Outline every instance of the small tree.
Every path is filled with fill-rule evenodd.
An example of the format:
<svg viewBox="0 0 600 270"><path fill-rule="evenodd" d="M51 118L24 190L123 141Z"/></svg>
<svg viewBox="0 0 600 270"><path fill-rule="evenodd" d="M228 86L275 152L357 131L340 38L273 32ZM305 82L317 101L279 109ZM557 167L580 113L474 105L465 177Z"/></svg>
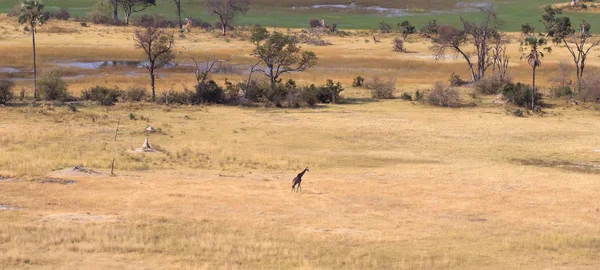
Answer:
<svg viewBox="0 0 600 270"><path fill-rule="evenodd" d="M130 17L132 13L140 12L151 6L153 6L156 4L156 0L119 0L119 4L124 11L125 13L125 24L129 24Z"/></svg>
<svg viewBox="0 0 600 270"><path fill-rule="evenodd" d="M436 34L438 33L438 28L437 21L435 20L431 20L433 21L430 21L424 26L419 30L420 35L426 38L431 38Z"/></svg>
<svg viewBox="0 0 600 270"><path fill-rule="evenodd" d="M531 91L532 95L531 105L532 110L535 109L535 84L536 70L541 64L541 60L544 56L543 52L538 48L546 44L546 40L543 38L539 38L536 36L530 36L525 39L523 44L530 47L530 52L525 54L520 58L525 58L532 69L532 86Z"/></svg>
<svg viewBox="0 0 600 270"><path fill-rule="evenodd" d="M383 21L379 23L379 29L381 32L382 33L390 33L392 29L392 26L384 21Z"/></svg>
<svg viewBox="0 0 600 270"><path fill-rule="evenodd" d="M169 62L175 58L172 49L174 42L173 33L167 33L157 27L152 25L148 25L142 29L135 29L134 38L136 48L143 49L147 59L143 64L144 66L149 72L151 80L151 87L152 101L155 102L155 70L166 66Z"/></svg>
<svg viewBox="0 0 600 270"><path fill-rule="evenodd" d="M317 58L314 52L308 51L304 51L298 46L294 37L277 32L269 33L264 27L255 27L252 31L251 41L256 47L253 52L254 56L266 67L256 69L257 72L260 72L269 78L271 89L274 89L279 78L282 74L303 71L316 65Z"/></svg>
<svg viewBox="0 0 600 270"><path fill-rule="evenodd" d="M415 33L416 32L416 28L407 20L397 24L398 31L401 33L404 40L410 35Z"/></svg>
<svg viewBox="0 0 600 270"><path fill-rule="evenodd" d="M527 36L534 34L535 30L535 28L528 23L524 24L521 24L521 31L522 35Z"/></svg>
<svg viewBox="0 0 600 270"><path fill-rule="evenodd" d="M222 35L226 36L227 32L227 28L231 26L231 21L239 14L245 14L250 10L251 0L206 0L205 5L209 12L219 17L219 21L222 29Z"/></svg>
<svg viewBox="0 0 600 270"><path fill-rule="evenodd" d="M18 18L18 22L21 24L29 24L29 30L32 34L32 38L34 73L34 92L33 90L34 99L37 99L37 79L36 56L35 33L36 25L42 25L46 22L47 18L44 14L43 10L44 4L39 0L24 0L21 5L21 9Z"/></svg>
<svg viewBox="0 0 600 270"><path fill-rule="evenodd" d="M464 47L467 41L467 36L465 30L458 29L450 25L440 25L437 29L437 34L432 40L433 44L432 49L433 51L434 49L436 58L438 59L448 50L452 51L457 54L459 54L464 58L467 63L470 73L471 71L472 80L476 82L476 74L471 60Z"/></svg>

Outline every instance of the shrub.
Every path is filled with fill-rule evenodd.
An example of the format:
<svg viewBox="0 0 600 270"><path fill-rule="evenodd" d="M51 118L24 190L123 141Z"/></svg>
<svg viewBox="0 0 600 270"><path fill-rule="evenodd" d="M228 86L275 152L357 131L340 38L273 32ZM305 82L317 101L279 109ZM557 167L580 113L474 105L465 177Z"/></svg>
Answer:
<svg viewBox="0 0 600 270"><path fill-rule="evenodd" d="M436 20L431 20L433 21L429 21L427 25L423 26L419 31L420 35L427 38L430 38L436 34L437 34L438 28Z"/></svg>
<svg viewBox="0 0 600 270"><path fill-rule="evenodd" d="M413 100L418 101L423 101L424 99L425 93L423 91L417 90L415 92L415 99Z"/></svg>
<svg viewBox="0 0 600 270"><path fill-rule="evenodd" d="M50 13L50 17L59 20L69 20L70 16L70 14L66 8L62 7L59 10L59 11L52 13Z"/></svg>
<svg viewBox="0 0 600 270"><path fill-rule="evenodd" d="M341 84L340 82L334 83L332 79L328 79L325 85L322 86L317 89L317 100L322 103L338 103L340 98L340 94L344 89Z"/></svg>
<svg viewBox="0 0 600 270"><path fill-rule="evenodd" d="M407 101L412 101L412 94L408 92L404 92L401 96L400 99Z"/></svg>
<svg viewBox="0 0 600 270"><path fill-rule="evenodd" d="M600 76L595 75L588 72L584 77L581 84L581 91L577 94L577 98L585 102L600 102Z"/></svg>
<svg viewBox="0 0 600 270"><path fill-rule="evenodd" d="M317 19L311 19L309 22L310 27L313 28L320 27L321 25L320 21Z"/></svg>
<svg viewBox="0 0 600 270"><path fill-rule="evenodd" d="M573 91L571 87L569 86L559 86L551 89L552 93L555 98L559 98L567 96L569 97L573 95Z"/></svg>
<svg viewBox="0 0 600 270"><path fill-rule="evenodd" d="M0 80L0 104L5 104L13 98L12 88L15 86L15 83L11 81L7 80Z"/></svg>
<svg viewBox="0 0 600 270"><path fill-rule="evenodd" d="M107 87L101 86L95 86L82 92L81 97L82 100L86 100L95 101L103 105L107 106L114 105L117 101L121 94L121 91L117 88L112 89Z"/></svg>
<svg viewBox="0 0 600 270"><path fill-rule="evenodd" d="M311 86L301 88L302 96L303 99L309 106L314 107L319 101L317 97L318 91L317 87L313 84L309 85Z"/></svg>
<svg viewBox="0 0 600 270"><path fill-rule="evenodd" d="M505 83L496 77L492 77L494 78L486 78L482 79L474 84L474 89L479 93L485 95L493 95L497 94Z"/></svg>
<svg viewBox="0 0 600 270"><path fill-rule="evenodd" d="M223 88L216 84L216 82L212 80L196 85L196 92L193 98L192 102L193 104L212 103L223 103L224 99L224 93Z"/></svg>
<svg viewBox="0 0 600 270"><path fill-rule="evenodd" d="M286 96L285 102L288 107L292 107L297 108L301 107L302 104L304 100L302 89L297 88L293 87L295 88L288 89L288 92Z"/></svg>
<svg viewBox="0 0 600 270"><path fill-rule="evenodd" d="M528 23L524 24L521 24L521 33L526 36L534 33L535 29L535 28Z"/></svg>
<svg viewBox="0 0 600 270"><path fill-rule="evenodd" d="M352 85L354 87L362 87L365 79L363 77L359 76L355 77L357 78L354 78Z"/></svg>
<svg viewBox="0 0 600 270"><path fill-rule="evenodd" d="M174 21L168 20L163 16L156 14L148 15L150 14L145 14L133 20L133 25L142 27L153 26L161 28L173 28L178 27L178 22Z"/></svg>
<svg viewBox="0 0 600 270"><path fill-rule="evenodd" d="M405 52L404 45L404 40L398 37L396 37L393 41L393 50L397 52Z"/></svg>
<svg viewBox="0 0 600 270"><path fill-rule="evenodd" d="M381 32L382 33L390 33L392 28L392 26L384 21L383 21L379 23L379 29Z"/></svg>
<svg viewBox="0 0 600 270"><path fill-rule="evenodd" d="M255 81L251 81L248 85L243 85L241 89L243 90L244 94L244 98L254 102L258 102L265 97L265 95L267 91L267 87L264 87L260 85Z"/></svg>
<svg viewBox="0 0 600 270"><path fill-rule="evenodd" d="M405 40L408 36L408 35L413 34L416 32L416 28L408 21L406 20L402 22L397 24L398 30L402 35Z"/></svg>
<svg viewBox="0 0 600 270"><path fill-rule="evenodd" d="M468 82L464 80L458 75L453 72L450 77L449 81L451 86L455 87L459 87L468 84Z"/></svg>
<svg viewBox="0 0 600 270"><path fill-rule="evenodd" d="M370 90L372 98L377 99L392 99L395 89L395 80L391 79L386 81L378 77L376 77L369 81L365 84L366 88Z"/></svg>
<svg viewBox="0 0 600 270"><path fill-rule="evenodd" d="M514 84L512 83L507 83L501 88L501 92L506 100L510 103L518 106L527 108L531 107L532 97L531 89L528 85L521 83ZM541 100L542 98L540 93L536 91L535 104L537 105L541 105Z"/></svg>
<svg viewBox="0 0 600 270"><path fill-rule="evenodd" d="M182 92L179 92L174 90L170 90L170 91L159 96L156 101L159 104L164 104L168 105L173 104L188 105L193 104L192 102L195 96L194 92L190 91L186 89Z"/></svg>
<svg viewBox="0 0 600 270"><path fill-rule="evenodd" d="M433 87L427 98L429 104L434 106L451 107L456 107L460 105L460 94L458 90L452 87L445 87L442 83L437 82Z"/></svg>
<svg viewBox="0 0 600 270"><path fill-rule="evenodd" d="M69 99L69 95L67 91L67 86L66 82L62 79L58 70L52 70L42 76L40 80L36 83L39 91L40 97L45 100L51 101L56 100L61 101L65 101Z"/></svg>
<svg viewBox="0 0 600 270"><path fill-rule="evenodd" d="M122 92L121 97L122 101L131 102L139 102L144 100L148 97L148 93L146 89L142 87L135 87L133 86Z"/></svg>
<svg viewBox="0 0 600 270"><path fill-rule="evenodd" d="M19 16L21 9L21 5L20 1L14 5L12 9L7 12L7 16L10 17L15 17Z"/></svg>

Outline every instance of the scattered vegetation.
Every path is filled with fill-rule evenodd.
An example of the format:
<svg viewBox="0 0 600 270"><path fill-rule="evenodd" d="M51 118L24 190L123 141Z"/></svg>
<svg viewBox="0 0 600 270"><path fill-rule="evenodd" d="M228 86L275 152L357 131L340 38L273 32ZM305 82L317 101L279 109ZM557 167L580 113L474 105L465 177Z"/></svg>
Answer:
<svg viewBox="0 0 600 270"><path fill-rule="evenodd" d="M363 77L359 76L358 76L353 79L353 81L352 86L355 87L362 87L364 83L365 79Z"/></svg>
<svg viewBox="0 0 600 270"><path fill-rule="evenodd" d="M365 85L367 89L371 90L371 97L375 99L390 99L394 98L394 93L396 89L396 83L394 79L384 80L377 76L372 79L367 81Z"/></svg>
<svg viewBox="0 0 600 270"><path fill-rule="evenodd" d="M81 98L83 100L95 101L102 105L107 106L114 105L118 100L122 93L120 89L116 88L110 88L102 86L94 86L89 89L82 91Z"/></svg>
<svg viewBox="0 0 600 270"><path fill-rule="evenodd" d="M521 107L526 108L531 107L532 97L532 92L530 86L520 83L515 84L513 83L507 83L501 88L501 92L506 100L510 103ZM535 95L536 95L534 104L538 106L542 104L542 97L540 93L536 91Z"/></svg>
<svg viewBox="0 0 600 270"><path fill-rule="evenodd" d="M457 89L452 87L448 87L444 85L440 82L434 84L431 90L428 95L427 100L429 104L434 106L451 107L458 107L460 104L460 93Z"/></svg>
<svg viewBox="0 0 600 270"><path fill-rule="evenodd" d="M60 74L58 70L52 70L42 76L38 82L38 87L40 96L43 100L52 101L65 101L71 98L67 90L67 83L62 79Z"/></svg>
<svg viewBox="0 0 600 270"><path fill-rule="evenodd" d="M15 86L14 82L7 80L0 80L0 104L5 104L11 100L13 98L13 94L12 90Z"/></svg>

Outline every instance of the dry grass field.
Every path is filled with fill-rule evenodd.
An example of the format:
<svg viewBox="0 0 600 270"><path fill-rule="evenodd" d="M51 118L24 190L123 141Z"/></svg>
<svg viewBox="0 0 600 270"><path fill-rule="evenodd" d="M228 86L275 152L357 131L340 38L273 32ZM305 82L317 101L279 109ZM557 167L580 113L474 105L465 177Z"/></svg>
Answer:
<svg viewBox="0 0 600 270"><path fill-rule="evenodd" d="M381 36L382 43L365 42L369 35L347 37L324 37L335 45L323 47L305 46L319 55L319 66L307 72L290 75L300 83L323 83L327 77L344 83L346 104L320 106L313 109L281 109L216 106L163 106L145 103L121 104L108 108L85 104L72 113L67 107L45 104L34 107L25 103L0 108L0 269L103 269L597 269L600 264L600 152L598 112L590 104L576 105L551 99L544 114L515 118L504 105L492 104L485 98L472 99L464 95L465 102L478 105L458 108L439 108L398 100L372 101L367 90L349 87L353 77L394 77L400 92L429 88L434 81L447 81L452 71L467 77L465 65L458 58L433 62L427 41L415 39L406 44L410 54L391 53L391 36ZM70 61L137 60L142 56L133 48L132 29L94 26L83 28L74 23L52 22L38 31L39 61L43 71L56 68L58 63ZM232 66L251 63L251 45L241 37L227 40L195 30L184 38L178 38L175 46L188 48L200 57L207 50L223 58L233 54ZM92 85L148 86L146 75L126 76L133 69L119 68L88 70L61 68L68 75L81 75L67 80L73 95ZM30 68L30 37L4 16L0 18L0 67ZM158 92L193 86L193 74L183 68L162 71ZM568 55L558 47L544 58L538 79L545 86L556 70L556 63ZM529 81L529 69L520 58L514 34L512 76L517 81ZM304 177L303 193L290 193L292 178L305 167L311 168ZM146 136L159 153L136 153ZM215 74L220 84L226 78L236 81L246 77L242 74ZM93 169L94 173L72 172L77 164ZM147 136L143 131L149 124L161 131ZM30 91L30 81L20 80L17 87ZM109 174L113 157L115 161L115 177ZM589 65L599 66L596 53ZM50 33L53 28L73 33ZM115 128L120 120L116 141Z"/></svg>

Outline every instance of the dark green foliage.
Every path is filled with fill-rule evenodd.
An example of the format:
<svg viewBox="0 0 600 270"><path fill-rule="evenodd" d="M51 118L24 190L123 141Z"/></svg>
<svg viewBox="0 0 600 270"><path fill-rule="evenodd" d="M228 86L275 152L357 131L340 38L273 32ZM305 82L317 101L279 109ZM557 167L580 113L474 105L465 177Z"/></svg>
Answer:
<svg viewBox="0 0 600 270"><path fill-rule="evenodd" d="M574 94L573 89L569 86L559 86L551 89L552 93L555 98L566 97L570 97Z"/></svg>
<svg viewBox="0 0 600 270"><path fill-rule="evenodd" d="M458 75L453 72L450 77L449 81L451 85L451 86L458 87L468 84L468 82L464 80Z"/></svg>
<svg viewBox="0 0 600 270"><path fill-rule="evenodd" d="M148 97L148 93L146 89L142 87L129 87L127 90L122 93L121 98L122 101L133 102L138 102L143 101Z"/></svg>
<svg viewBox="0 0 600 270"><path fill-rule="evenodd" d="M521 25L521 33L524 35L530 35L534 33L535 32L535 28L528 23Z"/></svg>
<svg viewBox="0 0 600 270"><path fill-rule="evenodd" d="M412 101L412 94L408 92L404 92L400 97L400 99L407 101Z"/></svg>
<svg viewBox="0 0 600 270"><path fill-rule="evenodd" d="M544 13L542 16L542 21L545 27L548 36L552 37L554 43L560 43L565 37L574 33L575 31L572 27L571 22L569 17L563 16L557 16L562 14L562 9L558 8L554 8L550 5L544 7Z"/></svg>
<svg viewBox="0 0 600 270"><path fill-rule="evenodd" d="M303 100L310 106L313 107L320 101L317 97L318 93L318 91L317 87L313 84L309 85L311 86L301 88L302 90L302 96Z"/></svg>
<svg viewBox="0 0 600 270"><path fill-rule="evenodd" d="M506 100L510 103L518 106L526 108L531 106L532 96L531 90L530 86L520 83L515 84L511 83L507 83L501 88L501 92ZM542 97L540 93L536 91L535 104L540 106L542 103Z"/></svg>
<svg viewBox="0 0 600 270"><path fill-rule="evenodd" d="M121 91L117 88L110 88L102 86L95 86L91 88L83 91L81 95L81 99L84 100L94 101L106 106L114 105L117 101L121 94Z"/></svg>
<svg viewBox="0 0 600 270"><path fill-rule="evenodd" d="M413 25L408 21L406 20L402 22L397 24L398 31L402 34L403 39L405 39L410 35L416 33L416 29L414 25Z"/></svg>
<svg viewBox="0 0 600 270"><path fill-rule="evenodd" d="M474 84L474 89L479 93L485 95L493 95L498 94L503 86L506 82L502 81L496 77L491 77L493 78L485 78L479 81Z"/></svg>
<svg viewBox="0 0 600 270"><path fill-rule="evenodd" d="M338 103L340 98L340 94L344 89L341 84L340 82L334 83L332 79L328 79L325 85L322 86L318 88L317 95L317 100L322 103Z"/></svg>
<svg viewBox="0 0 600 270"><path fill-rule="evenodd" d="M381 32L382 33L390 33L392 29L392 26L384 21L383 21L379 23L379 29Z"/></svg>
<svg viewBox="0 0 600 270"><path fill-rule="evenodd" d="M216 84L216 82L212 80L196 85L196 93L192 101L193 104L212 103L223 103L224 99L224 93L223 88Z"/></svg>
<svg viewBox="0 0 600 270"><path fill-rule="evenodd" d="M14 88L15 84L14 82L7 80L0 80L0 104L5 104L13 98L13 94L12 89Z"/></svg>
<svg viewBox="0 0 600 270"><path fill-rule="evenodd" d="M45 100L52 101L67 101L70 97L67 91L67 85L65 81L61 78L60 74L57 70L53 70L41 76L43 77L38 81L38 90L41 98Z"/></svg>
<svg viewBox="0 0 600 270"><path fill-rule="evenodd" d="M418 90L416 91L415 92L415 99L413 100L418 101L423 101L425 94L423 91Z"/></svg>
<svg viewBox="0 0 600 270"><path fill-rule="evenodd" d="M357 78L354 78L352 85L354 87L362 87L365 79L363 77L359 76L355 77Z"/></svg>

